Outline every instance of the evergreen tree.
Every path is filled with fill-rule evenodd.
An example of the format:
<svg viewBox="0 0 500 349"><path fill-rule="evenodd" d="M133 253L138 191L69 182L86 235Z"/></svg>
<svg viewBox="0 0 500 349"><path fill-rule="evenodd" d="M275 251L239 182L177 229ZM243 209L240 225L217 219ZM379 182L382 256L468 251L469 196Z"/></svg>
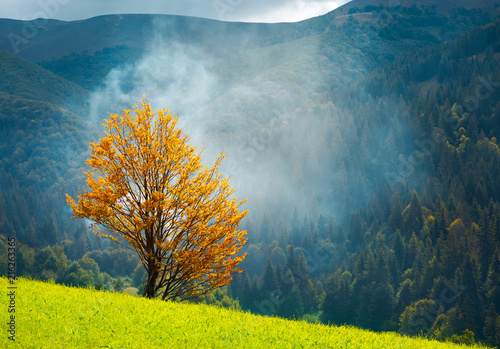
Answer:
<svg viewBox="0 0 500 349"><path fill-rule="evenodd" d="M292 241L290 245L287 248L287 260L286 267L292 270L295 268L297 262L297 258L295 254L295 249L293 241Z"/></svg>
<svg viewBox="0 0 500 349"><path fill-rule="evenodd" d="M500 317L497 313L495 309L495 304L491 303L488 309L483 330L484 336L486 338L488 345L498 347L500 344Z"/></svg>
<svg viewBox="0 0 500 349"><path fill-rule="evenodd" d="M375 288L371 296L368 316L370 317L369 328L378 331L384 331L391 330L393 325L390 322L395 305L394 290L387 280L386 282L380 282Z"/></svg>
<svg viewBox="0 0 500 349"><path fill-rule="evenodd" d="M351 285L352 281L352 277L350 273L346 271L340 276L338 276L340 269L335 275L340 279L336 280L333 275L329 279L325 296L321 309L322 309L321 321L324 323L329 323L338 325L349 324L354 324L354 310L351 303L352 297L352 289Z"/></svg>
<svg viewBox="0 0 500 349"><path fill-rule="evenodd" d="M361 218L359 211L351 216L349 224L349 238L350 244L349 249L353 252L363 246L364 235Z"/></svg>
<svg viewBox="0 0 500 349"><path fill-rule="evenodd" d="M492 261L488 269L486 280L484 286L485 290L485 294L488 301L494 302L496 308L494 309L498 312L500 312L500 295L500 257L499 259L500 254L495 254L492 259Z"/></svg>
<svg viewBox="0 0 500 349"><path fill-rule="evenodd" d="M253 278L251 283L250 288L251 299L253 300L251 308L252 311L257 312L259 311L255 307L255 303L261 301L263 297L262 298L262 294L260 286L260 281L257 275L255 274Z"/></svg>
<svg viewBox="0 0 500 349"><path fill-rule="evenodd" d="M251 283L250 278L246 270L243 270L241 280L242 278L240 293L240 297L239 299L242 309L247 310L251 310L253 306L253 296L251 288Z"/></svg>
<svg viewBox="0 0 500 349"><path fill-rule="evenodd" d="M412 283L410 279L405 279L401 284L398 292L397 299L397 313L401 314L407 306L409 306L413 298L412 295L411 291L412 287L411 285Z"/></svg>
<svg viewBox="0 0 500 349"><path fill-rule="evenodd" d="M399 263L400 267L403 267L403 262L405 254L405 246L399 230L397 230L394 236L393 248L396 258L396 259Z"/></svg>
<svg viewBox="0 0 500 349"><path fill-rule="evenodd" d="M277 308L277 315L284 318L291 319L299 319L303 316L304 312L300 292L298 288L293 288L291 292L285 298L282 303L279 304Z"/></svg>
<svg viewBox="0 0 500 349"><path fill-rule="evenodd" d="M410 236L414 232L417 234L419 234L423 226L423 213L419 198L416 192L414 192L411 199L410 203L403 213L403 223L405 234L406 236Z"/></svg>
<svg viewBox="0 0 500 349"><path fill-rule="evenodd" d="M399 193L397 191L393 196L392 200L392 204L391 211L388 222L388 226L394 231L399 231L402 227L402 210Z"/></svg>
<svg viewBox="0 0 500 349"><path fill-rule="evenodd" d="M466 258L463 267L463 273L461 285L463 286L463 291L459 294L458 303L463 314L463 318L467 329L472 331L477 334L481 334L484 323L484 312L483 314L484 304L482 298L481 298L477 284L477 277L474 273L474 268L470 258Z"/></svg>
<svg viewBox="0 0 500 349"><path fill-rule="evenodd" d="M275 291L279 289L279 288L276 271L272 264L270 259L268 257L268 261L262 277L262 279L261 290L264 295L269 295L270 293Z"/></svg>

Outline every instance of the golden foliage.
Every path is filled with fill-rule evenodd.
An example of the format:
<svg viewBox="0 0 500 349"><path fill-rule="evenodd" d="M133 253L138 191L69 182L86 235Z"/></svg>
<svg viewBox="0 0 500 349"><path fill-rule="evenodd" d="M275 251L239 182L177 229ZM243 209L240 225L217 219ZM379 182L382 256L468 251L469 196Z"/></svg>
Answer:
<svg viewBox="0 0 500 349"><path fill-rule="evenodd" d="M228 284L231 279L231 272L240 271L235 267L246 257L237 255L246 241L246 232L236 229L247 211L239 213L238 208L243 202L231 197L233 191L227 179L217 171L225 154L220 155L211 169L202 165L200 153L188 143L188 138L178 126L178 120L166 109L154 112L143 98L140 109L136 104L134 112L125 109L124 115L112 115L103 125L106 129L104 137L97 143L90 143L91 157L85 162L92 168L84 173L90 190L78 195L78 203L67 194L67 200L77 218L87 218L93 221L94 234L116 240L116 236L122 236L137 252L148 273L148 282L143 295L153 298L160 289L163 293L162 299L181 299L194 297L211 289ZM99 227L105 228L106 233L100 232Z"/></svg>

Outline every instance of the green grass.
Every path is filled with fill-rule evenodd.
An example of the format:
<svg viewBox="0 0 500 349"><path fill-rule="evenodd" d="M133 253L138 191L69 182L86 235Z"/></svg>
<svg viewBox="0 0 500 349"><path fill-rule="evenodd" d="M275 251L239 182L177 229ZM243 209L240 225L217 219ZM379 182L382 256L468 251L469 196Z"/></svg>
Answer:
<svg viewBox="0 0 500 349"><path fill-rule="evenodd" d="M89 289L73 288L20 278L16 283L16 347L23 348L267 348L402 348L457 348L461 346L400 336L393 333L375 333L351 327L335 327L254 315L210 306L195 304L185 304L144 299L126 294L97 291ZM13 347L6 331L7 324L8 282L7 278L0 278L2 311L0 347Z"/></svg>

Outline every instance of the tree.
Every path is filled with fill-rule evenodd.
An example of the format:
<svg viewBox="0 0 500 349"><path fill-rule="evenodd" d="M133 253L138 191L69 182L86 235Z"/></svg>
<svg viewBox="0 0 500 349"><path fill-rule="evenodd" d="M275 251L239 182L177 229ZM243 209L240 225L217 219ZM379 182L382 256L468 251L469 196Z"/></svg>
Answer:
<svg viewBox="0 0 500 349"><path fill-rule="evenodd" d="M241 279L241 283L240 296L238 299L242 308L246 310L250 310L253 306L252 302L251 281L249 276L246 270L242 270L244 271L240 274Z"/></svg>
<svg viewBox="0 0 500 349"><path fill-rule="evenodd" d="M398 192L397 192L393 195L392 202L391 212L388 221L388 225L392 230L396 231L401 229L402 221L402 211L400 197Z"/></svg>
<svg viewBox="0 0 500 349"><path fill-rule="evenodd" d="M350 272L346 271L339 276L340 270L338 272L329 277L328 284L322 306L322 311L321 318L324 323L330 323L339 325L346 324L354 324L354 310L352 306L352 276Z"/></svg>
<svg viewBox="0 0 500 349"><path fill-rule="evenodd" d="M414 191L410 203L404 211L402 215L403 215L403 223L405 230L405 235L410 237L413 232L419 234L423 226L423 213L421 204L418 195Z"/></svg>
<svg viewBox="0 0 500 349"><path fill-rule="evenodd" d="M78 194L78 203L67 194L67 200L77 218L86 218L93 221L92 227L94 234L119 242L117 237L122 237L139 256L147 272L147 281L142 295L149 298L159 296L163 299L180 300L194 298L229 283L231 279L231 272L241 271L236 267L246 256L237 254L246 242L246 231L237 230L240 221L248 212L239 212L238 208L243 202L231 197L233 193L227 178L222 177L218 170L224 154L218 157L212 168L202 166L200 152L188 144L188 138L178 126L178 119L166 109L153 112L148 102L143 99L140 107L134 106L135 115L129 110L124 110L124 115L112 114L105 124L105 136L97 143L90 143L91 154L86 163L92 168L84 173L89 190Z"/></svg>
<svg viewBox="0 0 500 349"><path fill-rule="evenodd" d="M432 300L426 299L417 301L408 306L400 316L400 325L399 332L404 335L413 336L421 334L426 334L437 316L443 312L442 308Z"/></svg>
<svg viewBox="0 0 500 349"><path fill-rule="evenodd" d="M490 345L495 346L500 345L500 316L496 313L494 303L490 303L486 317L485 324L483 331L485 337Z"/></svg>
<svg viewBox="0 0 500 349"><path fill-rule="evenodd" d="M361 217L359 211L351 215L349 225L349 234L350 248L352 252L356 251L360 247L363 245L364 232L363 231Z"/></svg>
<svg viewBox="0 0 500 349"><path fill-rule="evenodd" d="M267 264L262 277L262 282L261 289L264 294L267 295L277 290L279 290L279 286L277 278L276 270L272 264L270 258L268 258Z"/></svg>
<svg viewBox="0 0 500 349"><path fill-rule="evenodd" d="M56 280L67 268L68 264L68 260L66 255L65 255L63 247L57 245L55 246L48 246L39 251L35 256L35 260L34 267L36 275L40 275L42 279L51 279Z"/></svg>

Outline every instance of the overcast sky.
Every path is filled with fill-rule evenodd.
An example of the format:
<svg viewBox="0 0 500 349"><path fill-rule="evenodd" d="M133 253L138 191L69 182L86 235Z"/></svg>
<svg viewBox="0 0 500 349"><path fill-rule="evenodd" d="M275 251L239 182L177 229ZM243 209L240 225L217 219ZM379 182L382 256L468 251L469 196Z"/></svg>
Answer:
<svg viewBox="0 0 500 349"><path fill-rule="evenodd" d="M231 21L264 22L293 22L321 15L331 11L351 0L0 0L0 18L8 18L28 20L39 18L49 18L65 20L72 20L83 19L106 14L145 13L185 15Z"/></svg>

